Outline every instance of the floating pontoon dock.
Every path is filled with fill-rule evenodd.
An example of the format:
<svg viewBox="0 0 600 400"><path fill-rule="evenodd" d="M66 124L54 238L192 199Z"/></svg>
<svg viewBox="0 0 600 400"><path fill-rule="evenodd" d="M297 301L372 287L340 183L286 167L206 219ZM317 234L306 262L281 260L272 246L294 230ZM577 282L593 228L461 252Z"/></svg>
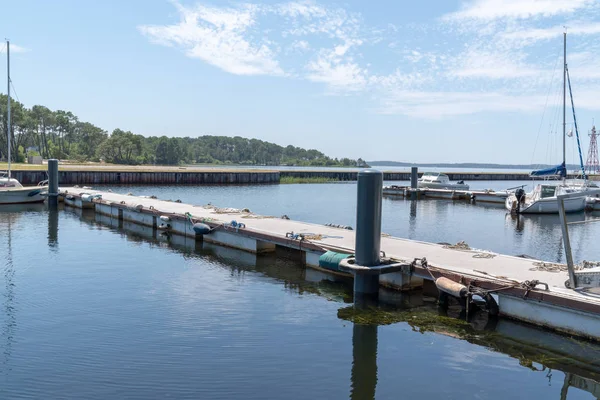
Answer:
<svg viewBox="0 0 600 400"><path fill-rule="evenodd" d="M565 266L471 249L465 246L447 246L392 237L383 235L381 239L381 251L402 266L394 272L379 276L380 285L406 290L423 285L423 281L441 277L489 292L497 299L499 314L570 334L600 340L600 296L589 291L577 291L566 288L564 283L569 279ZM75 187L65 187L58 191L68 206L94 209L96 213L121 221L126 221L153 228L158 232L163 231L238 249L257 254L273 252L279 246L298 251L307 266L323 270L318 259L327 251L354 254L356 233L352 230L290 220L286 218L256 215L248 210L202 206ZM193 228L193 223L203 223L213 229L209 234L199 235ZM338 268L331 268L330 273L352 276ZM597 269L589 269L591 274Z"/></svg>
<svg viewBox="0 0 600 400"><path fill-rule="evenodd" d="M480 190L458 190L442 189L420 188L414 188L403 186L387 186L383 188L383 194L387 196L394 196L403 197L411 199L420 199L424 198L433 199L459 200L488 203L504 204L508 195L508 191Z"/></svg>

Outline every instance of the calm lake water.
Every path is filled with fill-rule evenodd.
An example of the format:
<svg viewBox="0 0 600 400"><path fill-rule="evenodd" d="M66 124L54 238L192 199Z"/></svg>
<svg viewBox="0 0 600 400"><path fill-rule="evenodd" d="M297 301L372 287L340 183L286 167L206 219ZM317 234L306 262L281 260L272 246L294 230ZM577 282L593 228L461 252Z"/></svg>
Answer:
<svg viewBox="0 0 600 400"><path fill-rule="evenodd" d="M352 323L351 283L331 281L282 254L257 257L246 253L176 237L153 237L151 230L86 213L70 211L48 212L44 206L4 207L0 207L0 399L111 399L369 399L408 398L431 399L532 399L589 399L600 396L600 350L597 346L505 320L489 321L483 314L469 324L458 319L458 310L450 310L449 316L439 316L433 300L417 292L405 295L390 292L382 297L382 310L364 324ZM503 209L440 201L411 201L384 199L384 229L387 233L421 240L453 242L464 240L473 246L514 254L524 253L552 260L560 259L560 229L553 217L512 220ZM112 187L117 191L200 204L250 208L254 212L315 222L354 225L356 184L221 187ZM596 224L573 225L573 238L579 239L578 258L600 259L592 241L598 234Z"/></svg>

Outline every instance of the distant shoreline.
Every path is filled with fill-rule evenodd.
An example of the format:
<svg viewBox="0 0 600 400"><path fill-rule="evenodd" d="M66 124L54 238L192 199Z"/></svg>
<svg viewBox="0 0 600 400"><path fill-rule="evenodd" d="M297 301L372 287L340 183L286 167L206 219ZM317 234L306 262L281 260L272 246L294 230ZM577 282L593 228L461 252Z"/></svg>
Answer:
<svg viewBox="0 0 600 400"><path fill-rule="evenodd" d="M482 163L414 163L390 161L367 161L368 165L375 166L406 167L407 168L413 167L428 168L457 168L455 169L464 168L475 169L479 168L488 169L507 169L511 170L515 169L532 170L555 166L548 164L504 164ZM567 170L579 170L581 166L574 164L567 164Z"/></svg>

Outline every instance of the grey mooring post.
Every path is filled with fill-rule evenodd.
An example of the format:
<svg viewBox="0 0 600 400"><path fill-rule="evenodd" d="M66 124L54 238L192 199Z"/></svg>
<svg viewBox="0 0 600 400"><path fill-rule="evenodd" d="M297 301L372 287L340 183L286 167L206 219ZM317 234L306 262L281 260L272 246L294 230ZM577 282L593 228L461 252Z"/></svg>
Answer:
<svg viewBox="0 0 600 400"><path fill-rule="evenodd" d="M381 227L382 207L383 174L380 171L372 170L366 170L358 172L357 198L357 211L356 230L355 253L355 263L359 266L376 266L380 264ZM354 289L355 294L374 294L378 293L379 287L379 275L375 274L355 272Z"/></svg>
<svg viewBox="0 0 600 400"><path fill-rule="evenodd" d="M418 176L418 167L411 167L411 187L412 189L416 189L417 188Z"/></svg>
<svg viewBox="0 0 600 400"><path fill-rule="evenodd" d="M56 207L58 203L58 183L59 179L58 170L58 159L49 159L48 162L48 204L52 207Z"/></svg>
<svg viewBox="0 0 600 400"><path fill-rule="evenodd" d="M417 192L416 192L418 185L418 167L411 167L411 200L415 200L417 197Z"/></svg>

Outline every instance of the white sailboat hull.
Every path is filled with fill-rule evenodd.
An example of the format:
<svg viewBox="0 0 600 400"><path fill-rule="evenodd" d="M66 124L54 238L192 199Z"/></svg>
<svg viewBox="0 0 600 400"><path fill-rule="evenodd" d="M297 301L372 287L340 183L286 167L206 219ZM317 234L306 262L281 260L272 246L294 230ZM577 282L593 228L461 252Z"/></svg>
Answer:
<svg viewBox="0 0 600 400"><path fill-rule="evenodd" d="M558 214L558 203L556 197L551 197L537 200L533 202L523 204L519 212L522 214ZM564 208L566 213L580 212L585 210L586 204L586 196L564 199ZM516 196L512 195L506 199L506 208L511 212L513 208L513 204L516 200Z"/></svg>
<svg viewBox="0 0 600 400"><path fill-rule="evenodd" d="M36 186L32 187L4 188L0 189L0 205L5 204L14 204L37 203L43 202L46 199L43 193L47 191L47 187Z"/></svg>

